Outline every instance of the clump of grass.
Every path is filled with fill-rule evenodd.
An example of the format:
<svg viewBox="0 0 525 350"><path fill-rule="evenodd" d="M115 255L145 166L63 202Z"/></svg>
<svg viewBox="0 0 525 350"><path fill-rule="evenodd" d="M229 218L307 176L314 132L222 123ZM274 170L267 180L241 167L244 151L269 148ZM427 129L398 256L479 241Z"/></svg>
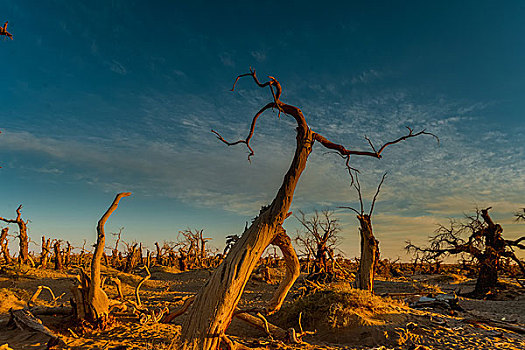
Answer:
<svg viewBox="0 0 525 350"><path fill-rule="evenodd" d="M282 322L287 325L296 325L298 316L301 311L304 329L335 330L343 328L376 325L381 325L385 323L381 316L385 314L398 313L406 307L401 302L388 298L383 298L362 290L354 289L347 283L331 283L333 284L321 285L314 291L296 300L292 303L285 306L281 312Z"/></svg>

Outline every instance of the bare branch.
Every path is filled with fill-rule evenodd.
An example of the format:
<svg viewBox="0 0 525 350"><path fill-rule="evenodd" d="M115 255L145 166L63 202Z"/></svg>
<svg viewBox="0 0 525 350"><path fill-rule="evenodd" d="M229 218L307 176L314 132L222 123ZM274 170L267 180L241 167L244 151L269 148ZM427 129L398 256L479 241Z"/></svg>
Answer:
<svg viewBox="0 0 525 350"><path fill-rule="evenodd" d="M377 190L374 196L371 204L371 208L369 214L370 218L372 215L373 211L376 200L378 195L380 191L381 186L383 183L386 177L387 173L384 173L380 182L377 188Z"/></svg>
<svg viewBox="0 0 525 350"><path fill-rule="evenodd" d="M251 157L255 154L249 143L253 136L256 124L258 117L266 110L274 107L277 105L273 102L263 107L254 117L251 124L250 131L246 139L233 142L230 142L226 140L216 131L212 129L211 132L215 134L219 140L226 144L226 145L231 146L236 145L242 143L246 144L246 145L249 150L248 160L250 161Z"/></svg>
<svg viewBox="0 0 525 350"><path fill-rule="evenodd" d="M435 135L424 130L414 133L410 127L406 127L409 131L407 135L402 136L395 140L385 143L377 152L369 138L365 137L369 143L373 151L374 152L366 151L359 151L349 150L340 144L336 144L330 141L323 136L317 133L314 133L314 138L318 141L325 147L336 151L344 156L355 155L361 155L374 157L379 159L382 158L381 154L385 148L389 146L400 142L410 138L416 137L422 135L429 135L434 137L439 143L439 138Z"/></svg>

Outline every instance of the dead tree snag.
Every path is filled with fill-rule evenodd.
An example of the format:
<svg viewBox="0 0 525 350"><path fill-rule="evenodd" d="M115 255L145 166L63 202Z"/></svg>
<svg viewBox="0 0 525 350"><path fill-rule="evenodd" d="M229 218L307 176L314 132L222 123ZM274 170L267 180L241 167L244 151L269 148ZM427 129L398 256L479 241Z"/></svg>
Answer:
<svg viewBox="0 0 525 350"><path fill-rule="evenodd" d="M98 222L97 229L97 240L91 264L91 273L89 277L82 269L79 276L80 282L80 286L72 288L73 296L73 307L76 311L76 315L79 320L85 320L98 328L104 329L108 325L109 307L109 300L102 288L101 269L101 260L105 242L105 236L104 227L106 222L113 212L117 209L120 199L131 195L130 191L117 194L112 204Z"/></svg>
<svg viewBox="0 0 525 350"><path fill-rule="evenodd" d="M28 262L30 258L28 250L29 244L29 240L27 232L27 225L28 221L24 221L21 217L21 213L22 205L19 205L16 211L17 215L16 219L7 219L0 217L0 220L9 223L14 223L18 225L19 232L18 236L19 240L19 256L18 258L20 263L24 264Z"/></svg>
<svg viewBox="0 0 525 350"><path fill-rule="evenodd" d="M47 267L48 259L50 253L51 245L51 240L49 237L46 241L45 236L42 236L42 244L40 262L40 267L44 269Z"/></svg>
<svg viewBox="0 0 525 350"><path fill-rule="evenodd" d="M5 264L10 264L12 259L9 252L7 235L8 233L9 228L8 227L4 227L1 231L0 236L0 245L2 256L3 254Z"/></svg>
<svg viewBox="0 0 525 350"><path fill-rule="evenodd" d="M63 270L63 259L62 257L60 244L61 244L59 240L55 240L55 242L53 246L54 252L55 270Z"/></svg>
<svg viewBox="0 0 525 350"><path fill-rule="evenodd" d="M351 207L341 207L355 211L360 224L360 242L361 254L355 282L356 288L367 290L371 292L373 289L375 270L380 257L379 242L374 236L372 226L371 219L376 200L386 175L384 174L378 186L372 201L369 214L364 213L364 208L360 184L358 175L356 171L355 175L355 179L352 183L358 194L360 205L360 209L359 211Z"/></svg>
<svg viewBox="0 0 525 350"><path fill-rule="evenodd" d="M298 234L295 240L303 246L306 251L311 251L314 258L313 270L310 276L315 279L321 278L326 281L327 276L330 280L333 276L332 264L327 263L333 256L332 252L338 243L339 239L338 235L340 231L339 219L335 218L332 211L325 210L320 214L316 210L312 216L308 217L301 211L301 216L295 216L305 230L302 234Z"/></svg>
<svg viewBox="0 0 525 350"><path fill-rule="evenodd" d="M275 198L269 206L264 208L236 243L199 293L190 309L190 315L183 324L181 340L183 350L217 350L225 331L229 324L249 277L265 249L274 239L288 214L296 186L305 167L315 141L336 152L346 159L348 165L351 155L364 155L380 159L383 150L390 145L397 143L409 138L429 133L422 131L415 133L410 128L408 134L384 145L377 151L372 145L372 151L361 151L349 150L342 146L334 143L310 129L302 112L299 108L280 101L282 90L280 83L273 77L269 77L269 81L262 83L258 80L255 71L251 69L249 73L238 76L235 83L242 77L249 76L261 88L269 87L273 100L261 108L253 118L248 136L245 139L233 142L226 141L219 133L213 130L219 140L229 146L245 143L249 151L249 159L254 155L254 151L250 145L250 141L253 136L257 119L268 109L277 109L279 115L282 113L293 118L297 124L296 149L293 159Z"/></svg>
<svg viewBox="0 0 525 350"><path fill-rule="evenodd" d="M476 215L468 217L468 222L462 224L451 220L450 227L441 226L436 230L436 234L430 238L430 247L420 248L407 241L406 251L423 254L423 259L427 262L432 262L442 256L466 253L472 256L477 262L479 271L475 288L471 295L478 298L483 297L497 286L498 278L498 272L500 268L500 259L504 257L510 258L516 262L525 275L525 265L514 253L513 248L525 249L525 245L520 243L525 237L514 240L505 240L502 235L504 229L498 224L494 223L488 212L490 208L476 211ZM465 234L469 234L467 240L461 237Z"/></svg>

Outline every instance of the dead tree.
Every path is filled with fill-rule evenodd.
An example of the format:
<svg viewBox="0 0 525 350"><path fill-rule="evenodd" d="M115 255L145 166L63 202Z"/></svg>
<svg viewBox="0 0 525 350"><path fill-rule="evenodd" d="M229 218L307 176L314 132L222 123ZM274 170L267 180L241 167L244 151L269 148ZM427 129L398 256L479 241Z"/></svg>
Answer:
<svg viewBox="0 0 525 350"><path fill-rule="evenodd" d="M27 225L28 221L24 221L21 217L21 213L22 205L19 205L16 211L17 215L16 219L7 219L0 217L0 220L9 223L14 223L18 225L19 231L18 235L19 241L19 256L18 258L20 263L25 264L30 258L28 250L29 242L29 238L27 232Z"/></svg>
<svg viewBox="0 0 525 350"><path fill-rule="evenodd" d="M340 231L340 227L338 219L333 217L333 212L324 209L320 215L317 210L311 217L307 217L301 210L300 212L301 216L296 216L296 218L305 230L295 238L296 242L302 244L307 251L312 251L314 257L313 274L321 274L332 275L334 271L331 270L328 260L334 255L329 253L336 248L339 240L338 234ZM309 246L313 243L313 247Z"/></svg>
<svg viewBox="0 0 525 350"><path fill-rule="evenodd" d="M297 124L296 149L293 159L280 188L271 204L262 211L232 248L220 265L214 272L206 284L197 295L190 310L190 315L183 324L181 340L183 349L197 349L216 350L225 337L224 332L229 325L247 281L265 249L275 238L288 214L298 180L306 166L307 159L316 141L325 147L336 152L346 159L346 163L349 167L350 156L355 155L369 156L379 159L384 148L410 138L429 133L422 131L415 133L410 128L407 134L376 149L370 142L372 151L359 151L347 149L341 145L332 142L310 129L301 110L280 100L282 89L280 83L272 76L268 82L260 83L253 69L249 73L238 76L235 83L242 77L250 76L260 88L269 87L273 99L258 111L252 121L249 134L246 139L228 143L218 132L212 130L221 142L229 146L245 144L249 151L249 159L255 154L249 142L253 136L257 119L267 110L276 108L279 117L282 114L292 117ZM267 313L275 312L269 307Z"/></svg>
<svg viewBox="0 0 525 350"><path fill-rule="evenodd" d="M120 263L119 256L118 246L121 239L121 234L124 228L125 227L121 227L118 233L113 233L114 236L117 236L114 249L112 251L111 261L111 265L115 268L119 267Z"/></svg>
<svg viewBox="0 0 525 350"><path fill-rule="evenodd" d="M449 227L439 226L435 235L430 237L430 247L423 248L415 246L411 242L407 242L406 248L408 252L421 252L426 262L431 262L443 256L465 253L471 255L476 261L479 268L475 289L470 295L474 297L483 297L497 286L501 258L506 257L510 258L516 262L525 275L525 265L514 253L513 248L525 249L525 245L519 242L525 240L525 236L513 241L504 239L502 235L504 229L498 224L494 223L489 214L490 207L486 209L476 211L476 215L468 217L468 223L459 223L451 220ZM461 237L467 235L467 240Z"/></svg>
<svg viewBox="0 0 525 350"><path fill-rule="evenodd" d="M54 245L53 243L54 254L55 270L63 270L63 258L61 252L61 248L60 246L61 244L59 240L55 240Z"/></svg>
<svg viewBox="0 0 525 350"><path fill-rule="evenodd" d="M132 273L133 271L141 261L142 257L142 248L141 244L137 243L135 243L127 245L128 254L127 254L125 262L123 271L127 273Z"/></svg>
<svg viewBox="0 0 525 350"><path fill-rule="evenodd" d="M7 238L9 228L8 227L4 227L1 231L0 236L0 245L2 256L3 254L5 264L10 264L12 260L12 259L9 252L8 244L9 242Z"/></svg>
<svg viewBox="0 0 525 350"><path fill-rule="evenodd" d="M50 253L51 245L51 239L49 238L46 240L45 236L42 236L42 247L41 251L40 264L41 268L45 269L47 267L48 259Z"/></svg>
<svg viewBox="0 0 525 350"><path fill-rule="evenodd" d="M364 211L364 207L359 179L357 172L355 172L355 181L353 181L353 186L357 192L359 199L360 207L359 211L352 207L341 207L352 210L357 214L357 218L360 224L360 228L359 231L361 240L360 241L361 254L355 282L356 288L371 291L373 290L374 278L375 270L380 256L379 241L374 237L371 219L375 203L381 187L384 181L386 174L384 174L378 186L372 201L369 213L367 215Z"/></svg>
<svg viewBox="0 0 525 350"><path fill-rule="evenodd" d="M97 229L97 240L91 264L91 272L90 277L82 268L80 271L80 285L71 289L73 294L72 305L78 320L86 320L94 326L102 329L106 328L109 321L109 300L102 288L101 269L101 260L105 242L105 234L104 227L107 220L117 208L121 198L131 195L130 191L117 194L111 205L98 222Z"/></svg>

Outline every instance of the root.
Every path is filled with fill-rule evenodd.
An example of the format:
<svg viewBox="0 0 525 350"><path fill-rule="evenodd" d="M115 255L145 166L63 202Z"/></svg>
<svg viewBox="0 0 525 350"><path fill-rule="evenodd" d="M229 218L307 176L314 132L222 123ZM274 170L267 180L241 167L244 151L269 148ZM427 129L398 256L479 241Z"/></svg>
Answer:
<svg viewBox="0 0 525 350"><path fill-rule="evenodd" d="M180 308L169 313L165 315L164 319L161 321L164 323L169 323L174 319L179 316L185 313L191 304L192 304L196 297L195 296L191 296L185 300L183 306Z"/></svg>
<svg viewBox="0 0 525 350"><path fill-rule="evenodd" d="M27 307L33 307L38 297L44 289L49 291L50 294L52 299L52 303L55 304L57 300L61 298L66 293L62 293L60 296L56 297L55 296L51 288L47 286L42 285L37 287L37 289L27 304Z"/></svg>

